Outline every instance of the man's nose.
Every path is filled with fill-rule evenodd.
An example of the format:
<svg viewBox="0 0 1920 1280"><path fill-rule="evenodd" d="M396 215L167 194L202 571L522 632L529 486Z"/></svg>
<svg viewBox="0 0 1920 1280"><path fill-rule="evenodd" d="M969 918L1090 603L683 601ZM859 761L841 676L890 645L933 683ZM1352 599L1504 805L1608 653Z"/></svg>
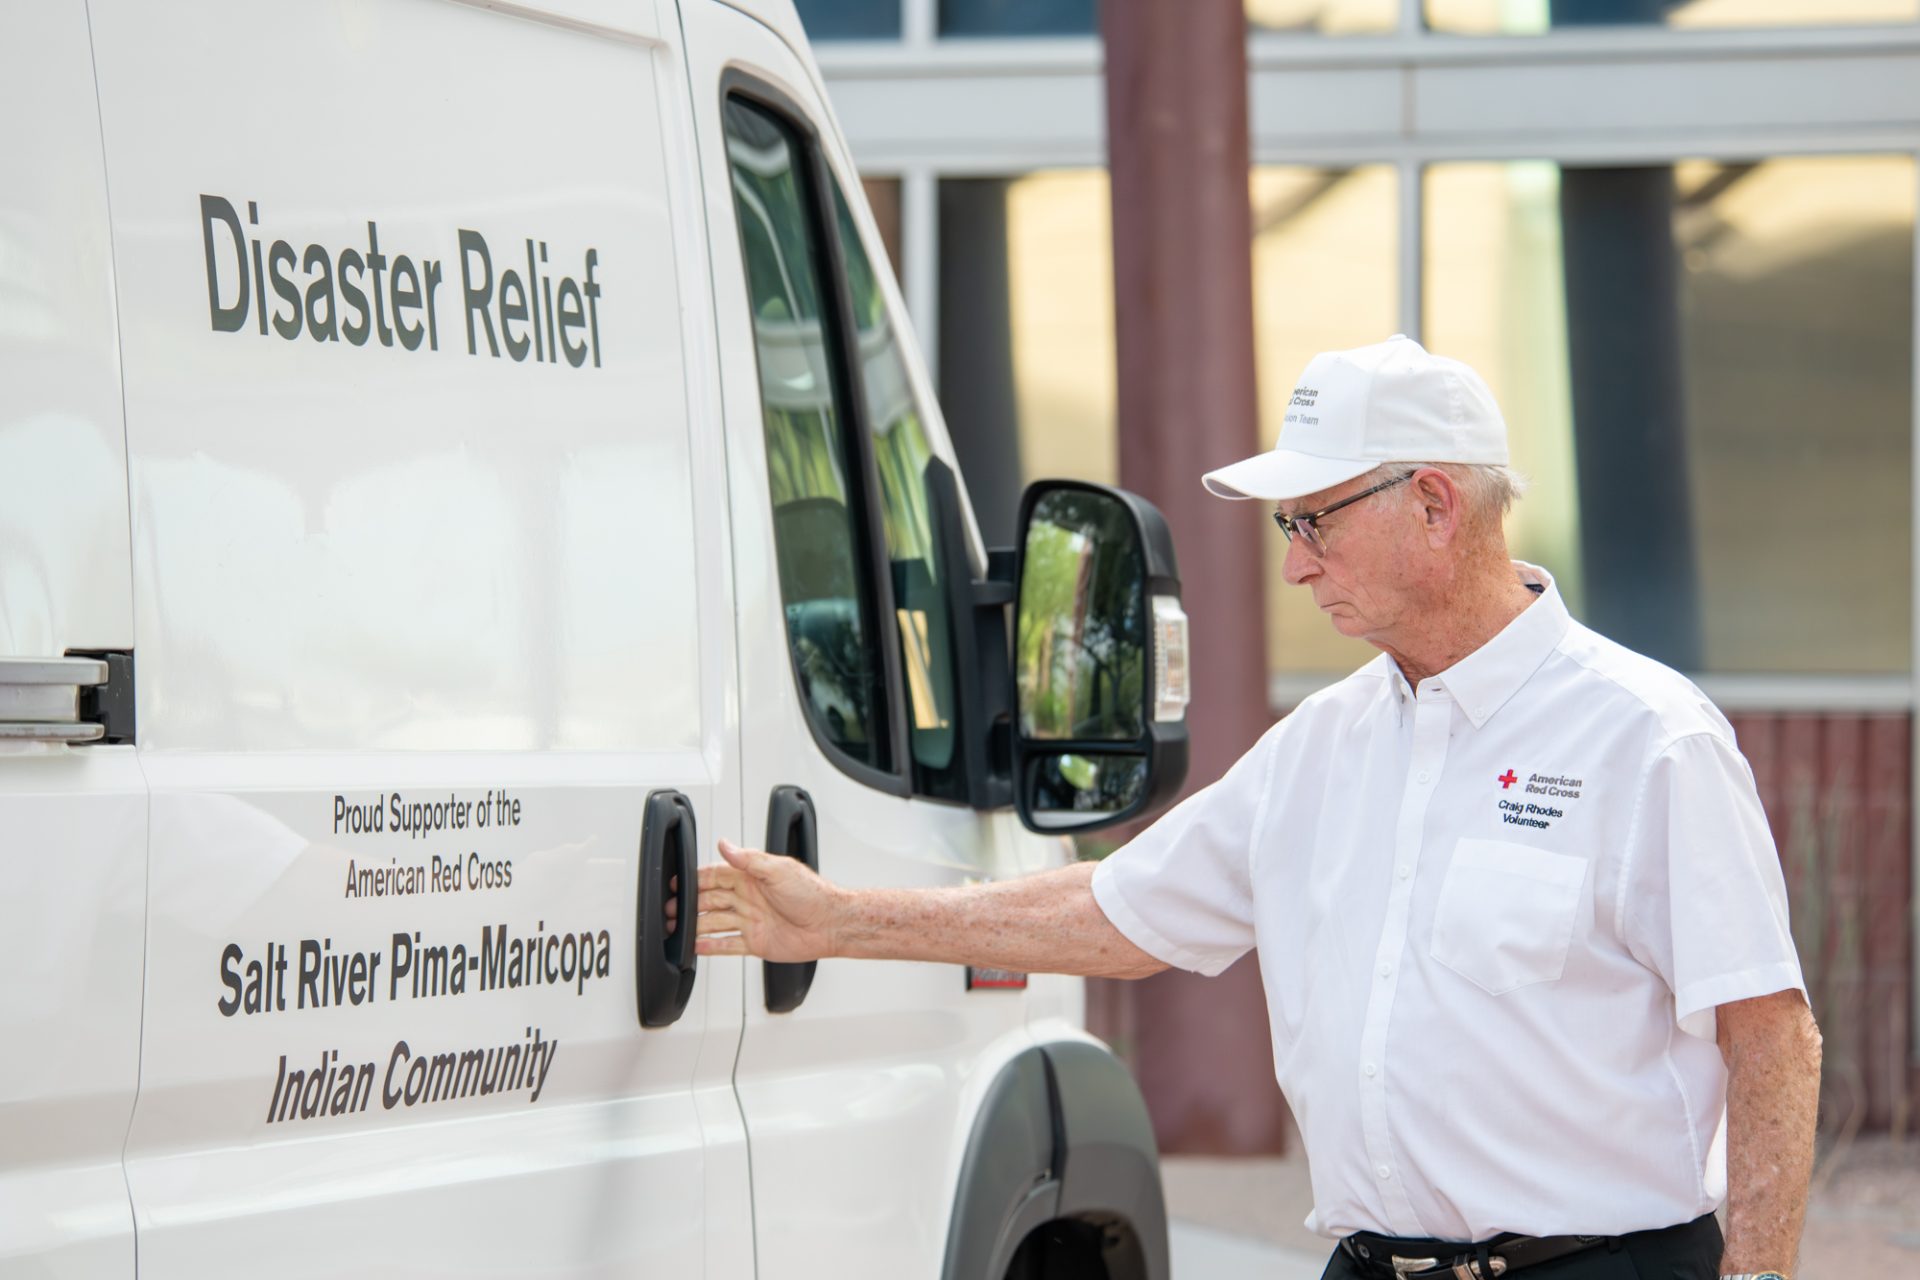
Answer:
<svg viewBox="0 0 1920 1280"><path fill-rule="evenodd" d="M1308 546L1304 536L1297 535L1288 541L1283 566L1283 577L1289 585L1302 585L1322 570L1319 559Z"/></svg>

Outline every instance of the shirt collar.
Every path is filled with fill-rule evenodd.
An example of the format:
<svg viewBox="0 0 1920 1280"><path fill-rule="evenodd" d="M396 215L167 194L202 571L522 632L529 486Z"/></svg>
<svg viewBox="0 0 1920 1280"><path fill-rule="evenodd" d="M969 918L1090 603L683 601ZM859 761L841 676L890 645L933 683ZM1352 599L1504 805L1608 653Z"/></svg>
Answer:
<svg viewBox="0 0 1920 1280"><path fill-rule="evenodd" d="M1482 727L1526 682L1556 648L1570 626L1570 616L1551 575L1544 569L1520 560L1512 562L1521 582L1540 584L1544 589L1531 604L1481 647L1431 679L1439 684L1459 705L1475 728ZM1387 659L1396 703L1413 695L1397 666Z"/></svg>

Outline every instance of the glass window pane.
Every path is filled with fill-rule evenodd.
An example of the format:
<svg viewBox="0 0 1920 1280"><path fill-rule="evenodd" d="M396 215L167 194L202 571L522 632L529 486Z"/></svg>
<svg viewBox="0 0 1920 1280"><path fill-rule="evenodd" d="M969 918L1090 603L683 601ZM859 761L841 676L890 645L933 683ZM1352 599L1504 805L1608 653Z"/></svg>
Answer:
<svg viewBox="0 0 1920 1280"><path fill-rule="evenodd" d="M955 752L955 690L949 598L924 477L933 455L899 347L899 333L889 312L872 260L864 249L843 195L836 185L834 192L837 228L847 272L861 371L860 383L873 442L883 525L901 646L915 792L942 798L964 800L964 781Z"/></svg>
<svg viewBox="0 0 1920 1280"><path fill-rule="evenodd" d="M1261 413L1261 449L1274 446L1297 377L1315 353L1381 341L1397 330L1397 178L1391 166L1376 165L1337 170L1275 166L1256 167L1252 178L1253 272L1257 371ZM1287 586L1282 575L1285 541L1268 520L1256 532L1267 539L1267 636L1269 669L1277 674L1346 673L1370 660L1377 652L1363 642L1338 635L1303 588ZM1206 467L1223 465L1236 459L1207 459Z"/></svg>
<svg viewBox="0 0 1920 1280"><path fill-rule="evenodd" d="M1398 22L1399 0L1245 0L1249 25L1256 30L1309 34L1376 34L1395 31Z"/></svg>
<svg viewBox="0 0 1920 1280"><path fill-rule="evenodd" d="M864 765L888 768L880 663L874 642L873 593L865 565L859 457L846 435L844 411L837 401L830 328L823 321L821 250L800 140L784 123L762 109L736 99L725 106L728 146L757 346L779 577L792 656L800 689L817 730L833 745Z"/></svg>
<svg viewBox="0 0 1920 1280"><path fill-rule="evenodd" d="M1097 0L939 0L939 31L942 36L987 36L1092 35L1098 31Z"/></svg>
<svg viewBox="0 0 1920 1280"><path fill-rule="evenodd" d="M1006 195L1006 233L1014 383L1022 428L1021 457L1025 481L1054 476L1118 484L1117 389L1113 300L1110 183L1103 169L1038 172L1010 181Z"/></svg>
<svg viewBox="0 0 1920 1280"><path fill-rule="evenodd" d="M1920 17L1920 0L1426 0L1427 22L1434 30L1465 34L1537 34L1551 29L1600 25L1661 24L1677 29L1747 28L1776 26L1910 23Z"/></svg>
<svg viewBox="0 0 1920 1280"><path fill-rule="evenodd" d="M1039 171L1014 178L942 179L939 188L939 367L941 405L988 546L1013 546L1019 494L1033 478L1058 477L1114 483L1117 471L1116 390L1109 182L1103 169Z"/></svg>
<svg viewBox="0 0 1920 1280"><path fill-rule="evenodd" d="M1433 349L1468 360L1489 377L1508 418L1516 462L1536 483L1509 525L1516 553L1558 574L1578 615L1614 638L1688 671L1898 674L1910 670L1914 167L1909 157L1814 157L1624 169L1562 168L1548 163L1440 165L1427 174L1427 336Z"/></svg>
<svg viewBox="0 0 1920 1280"><path fill-rule="evenodd" d="M899 39L902 29L901 0L795 0L805 30L810 40L853 38L880 39Z"/></svg>

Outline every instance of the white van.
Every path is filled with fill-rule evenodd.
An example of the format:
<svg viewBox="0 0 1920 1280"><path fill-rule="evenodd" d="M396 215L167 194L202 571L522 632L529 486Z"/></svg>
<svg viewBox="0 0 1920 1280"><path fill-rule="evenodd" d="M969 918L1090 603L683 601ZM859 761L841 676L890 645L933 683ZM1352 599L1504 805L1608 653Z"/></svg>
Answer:
<svg viewBox="0 0 1920 1280"><path fill-rule="evenodd" d="M781 966L694 955L663 915L720 836L809 858L847 885L940 885L1033 872L1069 857L1060 833L1131 818L1165 798L1184 772L1185 625L1167 532L1145 503L1094 486L1036 485L1025 498L1022 555L984 551L858 183L788 0L48 0L0 8L0 1275L211 1280L215 1277L1166 1277L1165 1220L1150 1127L1129 1075L1082 1027L1079 981L882 962Z"/></svg>

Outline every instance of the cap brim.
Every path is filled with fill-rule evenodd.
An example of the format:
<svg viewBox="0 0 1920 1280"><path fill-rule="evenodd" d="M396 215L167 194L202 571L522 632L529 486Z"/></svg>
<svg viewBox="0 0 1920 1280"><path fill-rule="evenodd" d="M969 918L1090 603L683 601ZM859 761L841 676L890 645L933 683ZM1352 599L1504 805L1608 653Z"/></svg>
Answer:
<svg viewBox="0 0 1920 1280"><path fill-rule="evenodd" d="M1207 473L1203 477L1204 487L1217 496L1230 499L1288 500L1314 493L1366 473L1379 464L1374 460L1323 457L1284 450L1273 450Z"/></svg>

